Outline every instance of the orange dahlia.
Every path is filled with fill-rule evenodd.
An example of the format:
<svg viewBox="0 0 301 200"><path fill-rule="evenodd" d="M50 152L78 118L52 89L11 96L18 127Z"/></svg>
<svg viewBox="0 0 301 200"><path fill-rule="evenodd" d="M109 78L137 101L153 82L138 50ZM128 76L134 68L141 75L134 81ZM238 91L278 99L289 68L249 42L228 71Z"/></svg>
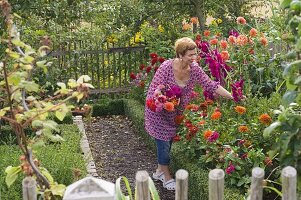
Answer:
<svg viewBox="0 0 301 200"><path fill-rule="evenodd" d="M211 119L214 120L218 120L222 115L222 113L218 111L216 111L211 115Z"/></svg>
<svg viewBox="0 0 301 200"><path fill-rule="evenodd" d="M205 30L203 34L204 36L208 37L210 35L210 31L209 30Z"/></svg>
<svg viewBox="0 0 301 200"><path fill-rule="evenodd" d="M237 106L234 108L236 112L240 114L244 114L246 112L246 108L242 106Z"/></svg>
<svg viewBox="0 0 301 200"><path fill-rule="evenodd" d="M268 41L265 37L261 37L260 40L260 41L263 46L267 46L268 42Z"/></svg>
<svg viewBox="0 0 301 200"><path fill-rule="evenodd" d="M206 130L203 135L207 140L212 134L214 132L210 130Z"/></svg>
<svg viewBox="0 0 301 200"><path fill-rule="evenodd" d="M221 48L223 49L227 49L228 44L226 40L221 40L220 43Z"/></svg>
<svg viewBox="0 0 301 200"><path fill-rule="evenodd" d="M228 51L222 51L221 53L221 57L223 61L229 60L230 57Z"/></svg>
<svg viewBox="0 0 301 200"><path fill-rule="evenodd" d="M248 132L249 130L250 129L246 126L244 125L242 125L238 127L239 132L243 133L244 132Z"/></svg>
<svg viewBox="0 0 301 200"><path fill-rule="evenodd" d="M174 110L174 104L170 102L166 102L164 105L164 108L169 112L175 111Z"/></svg>
<svg viewBox="0 0 301 200"><path fill-rule="evenodd" d="M247 23L245 19L245 18L240 16L240 17L237 18L237 22L238 24L242 24L243 25Z"/></svg>
<svg viewBox="0 0 301 200"><path fill-rule="evenodd" d="M268 125L271 124L272 120L270 116L269 115L265 113L265 114L260 115L259 119L261 123L266 124L264 125Z"/></svg>
<svg viewBox="0 0 301 200"><path fill-rule="evenodd" d="M236 38L232 35L230 35L228 39L228 42L231 44L235 44L236 42Z"/></svg>
<svg viewBox="0 0 301 200"><path fill-rule="evenodd" d="M218 43L218 39L214 38L215 39L212 39L208 42L212 45L216 45Z"/></svg>
<svg viewBox="0 0 301 200"><path fill-rule="evenodd" d="M175 123L178 125L180 125L183 121L185 117L184 115L177 115L175 118Z"/></svg>
<svg viewBox="0 0 301 200"><path fill-rule="evenodd" d="M202 121L198 122L198 125L202 125L201 126L205 124L207 122L204 120L200 120Z"/></svg>
<svg viewBox="0 0 301 200"><path fill-rule="evenodd" d="M249 35L252 37L256 37L257 33L257 30L254 28L253 28L249 31Z"/></svg>

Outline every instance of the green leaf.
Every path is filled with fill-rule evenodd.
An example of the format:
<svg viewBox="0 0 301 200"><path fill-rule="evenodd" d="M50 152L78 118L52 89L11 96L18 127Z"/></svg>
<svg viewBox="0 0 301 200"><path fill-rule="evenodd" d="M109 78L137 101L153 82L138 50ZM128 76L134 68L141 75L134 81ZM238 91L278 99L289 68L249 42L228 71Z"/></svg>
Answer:
<svg viewBox="0 0 301 200"><path fill-rule="evenodd" d="M133 200L132 192L130 187L128 179L124 176L120 177L116 180L115 188L115 191L116 199L120 200L124 200L129 199ZM121 180L123 180L126 186L128 194L130 195L127 197L122 193L121 186Z"/></svg>
<svg viewBox="0 0 301 200"><path fill-rule="evenodd" d="M22 87L23 88L30 92L37 92L39 89L39 85L33 82L29 81L22 81L21 85Z"/></svg>
<svg viewBox="0 0 301 200"><path fill-rule="evenodd" d="M263 186L263 188L269 189L275 192L281 197L282 197L282 195L281 191L280 191L274 187L267 186Z"/></svg>
<svg viewBox="0 0 301 200"><path fill-rule="evenodd" d="M60 121L64 121L63 120L66 115L66 112L58 111L57 112L56 110L55 115Z"/></svg>
<svg viewBox="0 0 301 200"><path fill-rule="evenodd" d="M42 139L39 139L39 140L33 143L31 147L33 150L38 149L41 147L45 147L46 146L45 143Z"/></svg>
<svg viewBox="0 0 301 200"><path fill-rule="evenodd" d="M69 79L68 82L68 86L72 88L78 87L77 86L77 84L75 80L73 79Z"/></svg>
<svg viewBox="0 0 301 200"><path fill-rule="evenodd" d="M43 121L39 120L36 120L32 121L32 126L33 128L42 127L43 123Z"/></svg>
<svg viewBox="0 0 301 200"><path fill-rule="evenodd" d="M271 125L264 129L263 136L266 138L270 136L271 132L275 130L275 129L281 125L281 122L278 121L271 124Z"/></svg>
<svg viewBox="0 0 301 200"><path fill-rule="evenodd" d="M77 81L77 83L82 83L90 81L92 79L87 75L83 75L79 77Z"/></svg>
<svg viewBox="0 0 301 200"><path fill-rule="evenodd" d="M49 120L43 122L43 127L45 128L49 128L49 129L58 131L58 127L57 129L58 124L56 122Z"/></svg>
<svg viewBox="0 0 301 200"><path fill-rule="evenodd" d="M30 64L34 61L34 57L30 56L28 56L28 55L20 59L21 61L22 62L26 64Z"/></svg>
<svg viewBox="0 0 301 200"><path fill-rule="evenodd" d="M290 4L292 0L283 0L281 3L280 7L283 9L289 8Z"/></svg>
<svg viewBox="0 0 301 200"><path fill-rule="evenodd" d="M152 199L155 200L160 200L160 198L158 192L152 179L149 177L149 181L148 179L149 185L149 189L151 193Z"/></svg>
<svg viewBox="0 0 301 200"><path fill-rule="evenodd" d="M301 83L301 76L299 75L295 80L294 84L298 85L299 84Z"/></svg>
<svg viewBox="0 0 301 200"><path fill-rule="evenodd" d="M67 88L66 87L66 84L62 82L58 82L57 85L63 89Z"/></svg>
<svg viewBox="0 0 301 200"><path fill-rule="evenodd" d="M289 91L291 90L287 91L286 92L283 96L282 99L283 106L284 105L288 106L290 103L295 102L295 100L297 96L298 92L296 91Z"/></svg>
<svg viewBox="0 0 301 200"><path fill-rule="evenodd" d="M63 197L64 193L66 189L66 186L62 184L54 184L56 185L51 185L51 186L50 190L53 195L55 195Z"/></svg>
<svg viewBox="0 0 301 200"><path fill-rule="evenodd" d="M46 177L50 184L54 184L54 179L53 178L47 169L43 167L39 167L40 170L42 174Z"/></svg>
<svg viewBox="0 0 301 200"><path fill-rule="evenodd" d="M53 142L61 142L65 141L60 135L56 134L57 135L49 134L46 136Z"/></svg>
<svg viewBox="0 0 301 200"><path fill-rule="evenodd" d="M7 173L7 175L5 179L7 186L9 187L14 183L18 176L18 175L21 171L21 166L15 167L9 166L5 169L5 173Z"/></svg>
<svg viewBox="0 0 301 200"><path fill-rule="evenodd" d="M18 39L13 39L12 42L14 45L21 47L25 47L26 46L24 42L23 42Z"/></svg>
<svg viewBox="0 0 301 200"><path fill-rule="evenodd" d="M7 111L3 109L1 109L0 112L0 117L4 116L5 115Z"/></svg>

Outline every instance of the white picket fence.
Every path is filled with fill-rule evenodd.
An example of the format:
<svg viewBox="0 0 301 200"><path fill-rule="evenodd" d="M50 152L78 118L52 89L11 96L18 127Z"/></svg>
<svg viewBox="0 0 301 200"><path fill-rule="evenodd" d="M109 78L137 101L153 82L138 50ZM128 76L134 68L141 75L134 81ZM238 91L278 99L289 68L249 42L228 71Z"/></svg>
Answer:
<svg viewBox="0 0 301 200"><path fill-rule="evenodd" d="M79 197L75 199L88 200L96 199L101 200L115 199L114 195L110 191L110 198L108 197L108 193L105 192L108 186L103 184L105 181L90 177L90 179L85 177L85 181L80 180L78 186L75 183L71 185L72 187L73 195ZM297 200L297 172L295 168L288 166L283 169L281 174L282 186L282 200ZM224 180L225 174L223 170L219 169L214 169L209 172L209 200L224 200ZM250 193L248 200L263 200L263 190L264 170L261 168L257 167L252 170L252 179ZM189 173L185 170L181 169L176 172L176 183L175 200L188 200L188 179ZM138 171L136 175L137 196L137 200L150 200L149 181L149 174L145 171ZM23 182L23 200L36 200L36 188L34 179L30 179L27 177ZM92 193L101 195L96 198L87 197ZM85 187L85 183L89 184L89 186ZM114 187L112 183L110 183L110 187Z"/></svg>

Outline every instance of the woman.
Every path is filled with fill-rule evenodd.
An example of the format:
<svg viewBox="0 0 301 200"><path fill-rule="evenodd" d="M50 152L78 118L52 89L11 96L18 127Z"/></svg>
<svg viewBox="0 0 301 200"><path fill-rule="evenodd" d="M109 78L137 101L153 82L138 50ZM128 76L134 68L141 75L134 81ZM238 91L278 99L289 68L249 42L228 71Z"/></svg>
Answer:
<svg viewBox="0 0 301 200"><path fill-rule="evenodd" d="M163 62L155 74L149 87L146 99L151 99L158 86L166 88L177 87L181 89L180 103L172 113L162 109L160 112L155 112L147 106L145 108L145 130L156 140L157 151L158 167L152 177L156 180L162 180L164 188L171 190L175 190L175 181L172 177L169 170L170 156L170 151L173 137L176 135L176 130L177 126L174 120L176 116L181 114L189 101L190 94L196 84L200 84L205 90L220 95L229 99L233 98L231 94L217 83L213 81L209 78L195 61L197 56L196 48L197 47L194 41L186 37L178 39L175 43L176 58Z"/></svg>

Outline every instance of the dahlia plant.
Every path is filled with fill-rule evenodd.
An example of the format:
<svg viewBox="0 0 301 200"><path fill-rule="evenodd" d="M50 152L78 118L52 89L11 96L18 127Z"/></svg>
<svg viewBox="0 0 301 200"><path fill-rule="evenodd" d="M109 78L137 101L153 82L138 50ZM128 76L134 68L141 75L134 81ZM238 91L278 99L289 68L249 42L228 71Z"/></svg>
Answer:
<svg viewBox="0 0 301 200"><path fill-rule="evenodd" d="M231 185L248 187L250 182L249 176L251 172L245 171L257 166L266 168L267 173L273 169L276 165L272 161L275 157L271 157L268 153L278 134L265 138L261 134L263 130L273 122L272 114L272 110L277 104L270 104L270 102L279 102L279 95L274 95L271 99L261 98L250 98L243 102L236 103L232 102L205 100L203 97L193 98L190 104L185 109L183 115L175 117L175 121L179 126L178 131L178 135L174 138L174 142L179 142L183 150L191 157L197 160L201 166L205 166L209 168L221 168L225 170L227 179ZM196 93L203 92L197 88L198 92L195 92L190 96L195 97Z"/></svg>
<svg viewBox="0 0 301 200"><path fill-rule="evenodd" d="M228 35L224 36L220 33L217 34L210 30L205 30L202 35L197 35L195 42L197 43L202 60L202 64L207 65L212 77L222 85L228 88L231 88L235 101L239 101L243 96L243 90L246 90L245 94L250 92L253 88L257 88L256 85L264 82L266 78L271 76L271 71L268 67L268 61L270 57L269 51L267 47L268 41L264 33L259 32L257 29L248 27L246 20L242 17L237 17L237 28L230 30ZM262 76L264 71L266 77ZM247 87L243 87L245 82ZM208 98L210 98L210 94L208 94Z"/></svg>
<svg viewBox="0 0 301 200"><path fill-rule="evenodd" d="M130 83L134 86L132 89L132 93L137 99L143 103L145 102L146 93L149 85L155 73L159 67L165 60L165 58L158 56L158 54L154 52L149 54L149 61L145 64L140 64L138 72L130 72L130 77L131 81Z"/></svg>

